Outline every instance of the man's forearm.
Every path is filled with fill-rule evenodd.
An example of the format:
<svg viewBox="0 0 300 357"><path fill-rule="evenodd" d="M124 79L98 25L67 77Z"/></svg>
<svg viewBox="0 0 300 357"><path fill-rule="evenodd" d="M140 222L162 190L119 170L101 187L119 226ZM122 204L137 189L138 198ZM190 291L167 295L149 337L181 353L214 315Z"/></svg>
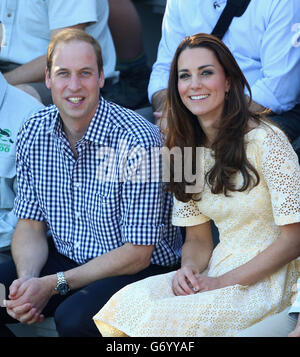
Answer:
<svg viewBox="0 0 300 357"><path fill-rule="evenodd" d="M16 85L28 83L33 82L44 82L45 78L45 71L47 60L47 54L40 56L29 62L22 65L11 71L4 74L7 81L12 85ZM86 26L86 22L72 26L67 27L70 28L75 28L79 29L84 30ZM60 28L58 29L52 30L50 35L52 39L58 32L59 32L65 28Z"/></svg>
<svg viewBox="0 0 300 357"><path fill-rule="evenodd" d="M46 55L37 58L30 62L24 64L20 66L9 72L6 72L4 75L6 79L11 85L15 85L33 82L43 82L45 78L46 59Z"/></svg>
<svg viewBox="0 0 300 357"><path fill-rule="evenodd" d="M41 230L32 230L25 222L21 220L17 225L13 235L11 248L12 256L16 266L17 272L19 278L26 277L38 277L42 268L47 260L48 254L48 246L47 239L45 233Z"/></svg>
<svg viewBox="0 0 300 357"><path fill-rule="evenodd" d="M98 280L109 277L121 275L127 275L134 274L146 268L150 263L151 256L154 246L134 246L128 243L124 245L98 257L91 260L85 264L65 272L65 277L69 285L72 290L80 288ZM56 286L56 276L49 276L48 279L52 281L52 286Z"/></svg>

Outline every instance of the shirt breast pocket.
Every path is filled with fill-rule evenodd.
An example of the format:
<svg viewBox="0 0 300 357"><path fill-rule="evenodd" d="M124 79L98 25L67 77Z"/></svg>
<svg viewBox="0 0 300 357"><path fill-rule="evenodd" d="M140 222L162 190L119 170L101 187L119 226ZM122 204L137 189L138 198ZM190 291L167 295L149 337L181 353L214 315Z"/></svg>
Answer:
<svg viewBox="0 0 300 357"><path fill-rule="evenodd" d="M92 211L92 215L95 216L95 215L99 218L107 211L111 211L111 209L113 205L115 193L115 190L112 182L105 182L98 185L97 190L92 193L89 201L91 202L90 208Z"/></svg>
<svg viewBox="0 0 300 357"><path fill-rule="evenodd" d="M104 204L109 201L111 197L113 194L114 189L113 184L114 186L113 182L101 182L97 189L96 195L98 196L101 203Z"/></svg>
<svg viewBox="0 0 300 357"><path fill-rule="evenodd" d="M115 220L117 216L117 211L118 201L114 197L112 184L103 186L98 192L95 192L91 198L92 203L89 207L90 213L90 222L93 230L96 236L101 237L109 233L108 230L111 225Z"/></svg>

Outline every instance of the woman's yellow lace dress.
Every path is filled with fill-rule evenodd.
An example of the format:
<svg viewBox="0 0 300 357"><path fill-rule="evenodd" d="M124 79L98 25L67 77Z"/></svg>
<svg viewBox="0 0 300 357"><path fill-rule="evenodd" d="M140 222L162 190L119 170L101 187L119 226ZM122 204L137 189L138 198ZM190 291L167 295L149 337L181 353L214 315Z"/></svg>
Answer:
<svg viewBox="0 0 300 357"><path fill-rule="evenodd" d="M102 336L184 336L188 337L201 336L231 336L270 315L281 311L291 304L291 300L299 272L300 264L299 260L294 260L269 277L251 286L236 285L216 290L185 296L175 296L172 291L171 284L174 272L153 277L128 285L114 295L93 318ZM226 197L222 194L213 195L206 184L203 189L201 202L191 201L185 204L175 200L173 212L173 224L180 226L191 226L201 224L212 218L220 231L220 242L215 248L207 269L204 273L210 276L219 276L245 263L258 254L278 238L280 233L279 226L293 223L300 222L300 171L297 157L286 138L279 129L260 126L246 134L247 157L256 168L260 176L260 184L250 191L231 193L231 197ZM205 173L212 167L214 161L210 149L204 149ZM237 184L242 183L242 178L237 174Z"/></svg>

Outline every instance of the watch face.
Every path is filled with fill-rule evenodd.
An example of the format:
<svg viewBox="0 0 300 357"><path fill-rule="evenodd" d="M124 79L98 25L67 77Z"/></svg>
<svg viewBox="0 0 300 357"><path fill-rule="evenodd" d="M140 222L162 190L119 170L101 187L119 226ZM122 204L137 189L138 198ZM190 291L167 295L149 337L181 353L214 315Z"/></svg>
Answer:
<svg viewBox="0 0 300 357"><path fill-rule="evenodd" d="M58 291L60 295L66 295L70 290L68 284L64 283L62 283L57 286L57 291Z"/></svg>

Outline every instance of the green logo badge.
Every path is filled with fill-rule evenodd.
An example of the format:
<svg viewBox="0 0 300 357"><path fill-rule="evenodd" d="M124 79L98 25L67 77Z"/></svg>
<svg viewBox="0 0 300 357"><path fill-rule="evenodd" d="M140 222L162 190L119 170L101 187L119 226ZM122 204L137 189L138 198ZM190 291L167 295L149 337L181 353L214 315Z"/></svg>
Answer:
<svg viewBox="0 0 300 357"><path fill-rule="evenodd" d="M11 144L15 143L14 142L11 138L11 131L8 129L1 129L0 127L0 151L9 152L10 150Z"/></svg>

